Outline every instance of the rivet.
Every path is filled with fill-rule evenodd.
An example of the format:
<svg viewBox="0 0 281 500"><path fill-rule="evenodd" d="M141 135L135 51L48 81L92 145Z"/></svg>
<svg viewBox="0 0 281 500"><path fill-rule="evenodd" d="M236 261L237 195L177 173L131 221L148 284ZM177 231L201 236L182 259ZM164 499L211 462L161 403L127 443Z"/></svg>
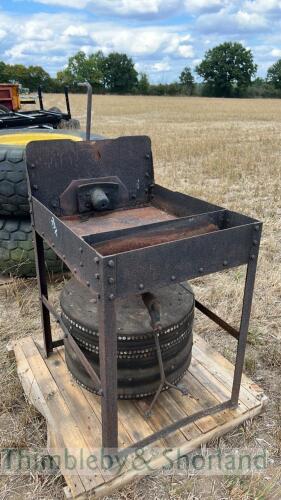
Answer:
<svg viewBox="0 0 281 500"><path fill-rule="evenodd" d="M112 268L115 266L113 265L115 265L113 260L111 260L108 262L108 266Z"/></svg>
<svg viewBox="0 0 281 500"><path fill-rule="evenodd" d="M82 261L80 263L80 267L83 267L84 265Z"/></svg>
<svg viewBox="0 0 281 500"><path fill-rule="evenodd" d="M63 257L64 260L66 257L64 253L62 257Z"/></svg>
<svg viewBox="0 0 281 500"><path fill-rule="evenodd" d="M73 273L77 273L77 269L75 267L73 271L75 272Z"/></svg>
<svg viewBox="0 0 281 500"><path fill-rule="evenodd" d="M88 280L86 283L87 288L88 287L90 287L90 282Z"/></svg>
<svg viewBox="0 0 281 500"><path fill-rule="evenodd" d="M38 185L37 184L33 184L32 186L34 190L38 190Z"/></svg>
<svg viewBox="0 0 281 500"><path fill-rule="evenodd" d="M256 232L257 231L259 231L259 226L257 224L255 227Z"/></svg>
<svg viewBox="0 0 281 500"><path fill-rule="evenodd" d="M257 240L253 240L253 245L256 246L258 245L258 241Z"/></svg>
<svg viewBox="0 0 281 500"><path fill-rule="evenodd" d="M146 154L145 157L146 159L150 159L150 154Z"/></svg>
<svg viewBox="0 0 281 500"><path fill-rule="evenodd" d="M35 168L35 164L33 163L29 166L31 166L31 168Z"/></svg>
<svg viewBox="0 0 281 500"><path fill-rule="evenodd" d="M226 260L224 260L223 263L224 266L227 266L228 265L228 261Z"/></svg>
<svg viewBox="0 0 281 500"><path fill-rule="evenodd" d="M136 194L132 194L131 197L132 199L136 199Z"/></svg>
<svg viewBox="0 0 281 500"><path fill-rule="evenodd" d="M45 235L45 233L43 232L41 234L43 238Z"/></svg>
<svg viewBox="0 0 281 500"><path fill-rule="evenodd" d="M55 244L53 242L51 246L54 248L55 246Z"/></svg>
<svg viewBox="0 0 281 500"><path fill-rule="evenodd" d="M115 297L114 294L110 294L108 298L110 299L108 300L112 300L110 301L114 300Z"/></svg>
<svg viewBox="0 0 281 500"><path fill-rule="evenodd" d="M100 258L96 257L95 256L94 261L96 264L99 264L99 259Z"/></svg>
<svg viewBox="0 0 281 500"><path fill-rule="evenodd" d="M114 284L115 282L114 278L110 277L109 279L108 277L108 283L110 284Z"/></svg>
<svg viewBox="0 0 281 500"><path fill-rule="evenodd" d="M149 172L146 172L145 175L146 178L149 178L150 176Z"/></svg>
<svg viewBox="0 0 281 500"><path fill-rule="evenodd" d="M100 275L99 274L95 274L95 277L98 281L100 279Z"/></svg>
<svg viewBox="0 0 281 500"><path fill-rule="evenodd" d="M144 285L141 283L140 282L139 287L140 290L144 289Z"/></svg>
<svg viewBox="0 0 281 500"><path fill-rule="evenodd" d="M36 225L33 223L31 223L31 226L34 227Z"/></svg>
<svg viewBox="0 0 281 500"><path fill-rule="evenodd" d="M199 270L199 272L203 273L202 272L204 271L203 267L200 267Z"/></svg>
<svg viewBox="0 0 281 500"><path fill-rule="evenodd" d="M256 254L251 254L250 258L252 259L250 260L254 260L256 256L254 255Z"/></svg>
<svg viewBox="0 0 281 500"><path fill-rule="evenodd" d="M171 277L172 282L173 280L174 282L176 278L173 274Z"/></svg>
<svg viewBox="0 0 281 500"><path fill-rule="evenodd" d="M81 253L83 253L83 248L81 246L79 249L80 254Z"/></svg>

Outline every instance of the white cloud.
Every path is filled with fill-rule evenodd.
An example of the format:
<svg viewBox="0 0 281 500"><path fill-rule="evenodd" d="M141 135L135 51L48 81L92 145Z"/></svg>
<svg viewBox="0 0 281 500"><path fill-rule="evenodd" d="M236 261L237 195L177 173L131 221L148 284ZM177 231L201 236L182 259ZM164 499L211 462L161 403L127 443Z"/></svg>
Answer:
<svg viewBox="0 0 281 500"><path fill-rule="evenodd" d="M265 13L270 12L281 10L281 0L246 0L244 3L244 8L250 11Z"/></svg>
<svg viewBox="0 0 281 500"><path fill-rule="evenodd" d="M63 31L63 35L69 37L84 37L88 36L89 33L87 28L83 25L70 25Z"/></svg>
<svg viewBox="0 0 281 500"><path fill-rule="evenodd" d="M253 29L263 28L267 26L267 22L266 18L262 15L257 13L251 13L241 10L238 11L236 15L235 13L234 19L241 28L246 29L250 29L255 28Z"/></svg>
<svg viewBox="0 0 281 500"><path fill-rule="evenodd" d="M32 0L37 3L41 3L42 4L56 6L67 7L77 9L83 9L89 4L89 0Z"/></svg>
<svg viewBox="0 0 281 500"><path fill-rule="evenodd" d="M183 4L183 0L37 0L37 2L48 5L55 5L78 9L82 9L87 8L96 11L112 12L113 13L121 16L142 15L158 15L163 13L167 13Z"/></svg>
<svg viewBox="0 0 281 500"><path fill-rule="evenodd" d="M185 0L185 7L187 11L194 12L199 13L197 12L206 11L214 11L219 10L231 2L228 0Z"/></svg>
<svg viewBox="0 0 281 500"><path fill-rule="evenodd" d="M194 56L194 51L192 46L190 45L180 45L178 48L178 54L183 57L186 58L190 58Z"/></svg>
<svg viewBox="0 0 281 500"><path fill-rule="evenodd" d="M275 49L277 48L273 49L271 52L271 54L273 57L277 57L277 58L281 57L281 49Z"/></svg>
<svg viewBox="0 0 281 500"><path fill-rule="evenodd" d="M167 61L160 61L151 66L151 69L156 72L165 72L170 70L171 68L171 64Z"/></svg>
<svg viewBox="0 0 281 500"><path fill-rule="evenodd" d="M36 14L27 16L0 17L0 37L3 30L4 43L1 41L3 55L5 60L10 63L39 64L44 65L45 69L54 73L54 68L61 69L66 63L68 58L76 52L82 50L89 54L102 49L106 54L112 51L125 52L143 67L147 67L147 71L157 73L164 71L168 71L172 64L167 56L171 57L175 66L175 61L182 61L179 65L184 66L186 59L194 56L194 50L191 35L181 26L178 33L177 26L157 26L132 27L112 22L89 22L85 16L70 14L65 15L53 14ZM3 26L10 27L6 32Z"/></svg>

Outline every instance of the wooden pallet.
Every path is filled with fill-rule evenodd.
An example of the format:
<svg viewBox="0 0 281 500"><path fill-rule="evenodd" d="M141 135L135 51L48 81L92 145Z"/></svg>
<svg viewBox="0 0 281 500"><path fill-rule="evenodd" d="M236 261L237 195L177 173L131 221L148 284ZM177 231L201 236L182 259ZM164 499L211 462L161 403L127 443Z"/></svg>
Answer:
<svg viewBox="0 0 281 500"><path fill-rule="evenodd" d="M17 371L27 398L46 419L48 430L48 448L51 453L60 453L66 448L75 454L82 448L87 455L101 446L101 421L100 398L78 386L71 377L65 365L63 348L57 349L50 358L44 359L39 344L29 337L16 342L13 346L17 364ZM144 419L144 413L148 405L146 400L134 401L118 401L119 417L119 447L127 447L176 420L229 399L234 366L218 353L212 350L202 338L194 336L193 358L190 368L183 381L190 391L190 396L184 396L173 390L162 393L154 409L152 418ZM232 430L244 421L253 417L261 412L267 400L262 390L247 377L243 375L239 405L236 410L225 410L217 414L203 418L186 426L154 444L154 446L172 448L168 457L173 460L194 450L203 444ZM122 487L137 477L141 472L127 465L121 472L113 472L111 476L104 475L102 470L86 475L76 469L71 475L62 470L67 484L64 492L68 498L86 498L89 493L96 497L107 495L114 489ZM153 470L163 467L164 461L161 456L153 460Z"/></svg>

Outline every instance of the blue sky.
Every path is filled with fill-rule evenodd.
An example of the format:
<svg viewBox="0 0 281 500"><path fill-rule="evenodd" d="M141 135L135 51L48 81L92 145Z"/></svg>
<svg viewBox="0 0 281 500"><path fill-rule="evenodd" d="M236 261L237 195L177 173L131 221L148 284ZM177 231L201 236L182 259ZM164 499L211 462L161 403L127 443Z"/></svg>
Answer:
<svg viewBox="0 0 281 500"><path fill-rule="evenodd" d="M194 68L202 58L206 50L226 40L239 41L252 50L259 67L257 75L264 76L268 67L281 57L281 0L239 0L235 1L223 0L0 0L0 59L12 64L17 63L42 65L53 76L66 65L68 57L83 49L87 54L101 49L106 53L113 51L125 52L132 57L138 70L148 73L151 81L164 83L175 80L186 65Z"/></svg>

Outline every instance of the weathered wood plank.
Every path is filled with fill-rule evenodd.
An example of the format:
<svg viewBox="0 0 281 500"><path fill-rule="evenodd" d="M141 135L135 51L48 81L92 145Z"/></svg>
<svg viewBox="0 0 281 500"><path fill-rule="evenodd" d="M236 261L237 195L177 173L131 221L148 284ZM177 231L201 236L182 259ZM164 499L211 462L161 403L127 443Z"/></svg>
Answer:
<svg viewBox="0 0 281 500"><path fill-rule="evenodd" d="M86 453L90 454L90 451L80 431L78 426L72 416L69 409L49 371L47 366L31 337L25 339L21 342L21 346L27 360L39 387L40 391L46 402L50 414L56 426L57 431L61 434L64 443L68 443L67 448L76 459L79 465L81 449L86 450ZM89 477L83 474L83 477L79 474L82 483L86 491L103 482L101 475L96 476L92 475Z"/></svg>
<svg viewBox="0 0 281 500"><path fill-rule="evenodd" d="M65 364L63 348L58 348L50 358L44 359L31 338L18 340L14 347L18 374L28 399L46 419L48 427L48 449L53 450L67 449L72 450L84 448L89 454L93 448L99 448L101 444L101 419L100 398L75 384L70 375ZM148 400L118 402L119 414L120 446L127 447L159 430L172 422L203 409L213 406L229 398L233 366L218 354L206 347L206 342L195 340L194 356L189 371L184 377L183 382L189 390L190 396L184 396L173 390L162 393L153 411L153 416L147 419L142 417L149 404ZM254 384L253 391L250 379L244 378L241 400L237 409L224 411L189 424L164 439L160 440L145 448L144 453L150 453L150 447L166 448L165 456L161 455L153 458L147 471L159 469L167 464L167 457L171 461L194 450L199 446L230 431L247 419L251 418L261 412L266 400L261 390ZM108 495L117 488L124 486L145 471L133 468L129 459L123 467L113 475L105 475L104 471L98 471L98 477L93 474L89 477L81 474L78 467L71 475L67 470L63 471L67 486L64 490L67 498L85 499L90 495L97 497Z"/></svg>

